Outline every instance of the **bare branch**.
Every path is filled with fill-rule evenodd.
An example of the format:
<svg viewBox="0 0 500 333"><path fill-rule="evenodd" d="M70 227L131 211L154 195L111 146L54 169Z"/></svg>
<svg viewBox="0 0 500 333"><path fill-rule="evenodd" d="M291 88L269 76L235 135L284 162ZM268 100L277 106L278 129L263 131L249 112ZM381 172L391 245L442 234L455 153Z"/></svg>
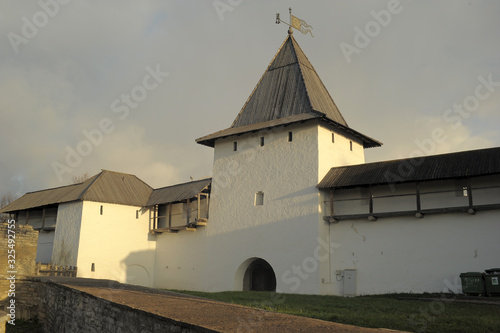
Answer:
<svg viewBox="0 0 500 333"><path fill-rule="evenodd" d="M15 200L16 200L16 197L10 192L9 192L5 194L0 198L0 209L6 206ZM0 214L0 222L2 223L6 223L9 218L9 215L7 214Z"/></svg>
<svg viewBox="0 0 500 333"><path fill-rule="evenodd" d="M73 176L72 181L73 179L73 184L77 184L82 183L90 178L89 174L86 171L85 173L79 176Z"/></svg>

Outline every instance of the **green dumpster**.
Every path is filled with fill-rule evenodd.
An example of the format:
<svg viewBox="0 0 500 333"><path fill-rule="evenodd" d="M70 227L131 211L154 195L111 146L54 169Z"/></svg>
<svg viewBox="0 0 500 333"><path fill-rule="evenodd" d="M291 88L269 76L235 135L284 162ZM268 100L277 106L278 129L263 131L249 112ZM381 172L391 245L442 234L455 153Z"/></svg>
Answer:
<svg viewBox="0 0 500 333"><path fill-rule="evenodd" d="M485 270L486 274L485 275L485 281L486 291L488 295L500 295L500 268L493 268L491 269Z"/></svg>
<svg viewBox="0 0 500 333"><path fill-rule="evenodd" d="M468 272L460 274L462 286L462 293L469 295L482 295L486 294L486 290L484 276L486 274L479 272Z"/></svg>

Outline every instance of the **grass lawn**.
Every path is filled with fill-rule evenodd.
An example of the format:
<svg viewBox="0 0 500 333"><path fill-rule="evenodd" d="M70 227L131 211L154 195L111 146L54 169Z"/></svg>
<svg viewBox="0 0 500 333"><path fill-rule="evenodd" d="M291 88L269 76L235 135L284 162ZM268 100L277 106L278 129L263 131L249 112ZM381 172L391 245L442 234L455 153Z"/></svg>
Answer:
<svg viewBox="0 0 500 333"><path fill-rule="evenodd" d="M438 301L398 300L399 297L435 297L439 299L440 295L432 295L428 294L360 296L351 298L347 298L335 296L325 296L286 294L279 294L268 292L227 292L211 293L175 290L178 292L207 298L220 301L259 308L271 311L366 327L379 328L385 328L415 332L500 332L500 305L476 304Z"/></svg>

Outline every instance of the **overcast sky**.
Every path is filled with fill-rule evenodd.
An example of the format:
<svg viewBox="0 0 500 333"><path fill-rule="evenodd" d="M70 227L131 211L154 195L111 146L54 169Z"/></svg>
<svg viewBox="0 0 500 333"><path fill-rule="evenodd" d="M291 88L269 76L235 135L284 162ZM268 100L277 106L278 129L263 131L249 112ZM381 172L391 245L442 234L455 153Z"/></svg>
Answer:
<svg viewBox="0 0 500 333"><path fill-rule="evenodd" d="M93 175L104 169L135 174L154 188L211 176L214 149L194 143L196 138L229 127L287 35L287 25L275 25L275 14L279 12L283 20L288 21L288 8L313 27L314 38L296 31L294 35L326 86L350 127L384 143L383 147L365 150L367 162L500 146L500 1L434 1L387 0L375 1L269 1L243 0L113 1L53 0L27 1L5 0L0 5L0 194L10 192L19 196L29 191L70 184L73 178L86 172Z"/></svg>

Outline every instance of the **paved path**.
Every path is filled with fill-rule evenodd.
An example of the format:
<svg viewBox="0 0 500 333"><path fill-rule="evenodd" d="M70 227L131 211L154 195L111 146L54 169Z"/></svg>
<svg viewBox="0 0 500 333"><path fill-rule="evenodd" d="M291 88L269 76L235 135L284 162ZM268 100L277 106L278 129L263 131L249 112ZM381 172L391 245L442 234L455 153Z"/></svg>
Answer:
<svg viewBox="0 0 500 333"><path fill-rule="evenodd" d="M243 306L214 301L172 292L136 286L121 284L114 281L75 278L50 277L52 278L43 278L93 295L110 301L190 324L202 327L218 332L312 332L316 333L329 332L350 332L371 333L400 332L395 330L365 328L302 317L275 313Z"/></svg>

